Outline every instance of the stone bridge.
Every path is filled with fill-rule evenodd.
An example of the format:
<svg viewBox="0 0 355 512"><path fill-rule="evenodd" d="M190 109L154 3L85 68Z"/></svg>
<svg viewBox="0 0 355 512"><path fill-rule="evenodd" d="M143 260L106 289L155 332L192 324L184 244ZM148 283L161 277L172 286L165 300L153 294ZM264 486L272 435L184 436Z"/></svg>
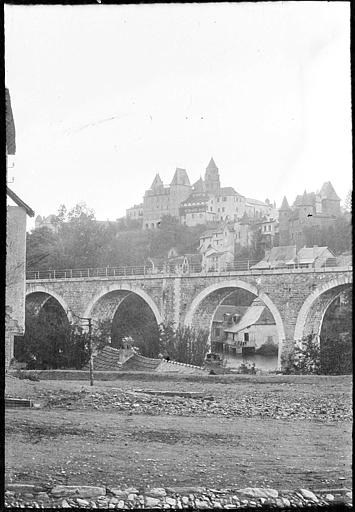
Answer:
<svg viewBox="0 0 355 512"><path fill-rule="evenodd" d="M26 308L28 312L37 313L50 297L56 299L68 316L69 321L75 321L73 314L83 317L90 317L94 320L112 320L120 305L129 295L134 294L142 298L152 310L158 324L171 321L176 325L184 325L211 329L212 320L218 306L232 293L239 289L246 290L262 300L272 313L277 327L279 346L279 367L282 353L290 350L295 342L304 336L313 332L319 336L324 315L331 302L343 291L352 285L352 267L320 269L300 269L254 270L203 274L193 273L186 275L169 274L51 279L34 279L26 281Z"/></svg>

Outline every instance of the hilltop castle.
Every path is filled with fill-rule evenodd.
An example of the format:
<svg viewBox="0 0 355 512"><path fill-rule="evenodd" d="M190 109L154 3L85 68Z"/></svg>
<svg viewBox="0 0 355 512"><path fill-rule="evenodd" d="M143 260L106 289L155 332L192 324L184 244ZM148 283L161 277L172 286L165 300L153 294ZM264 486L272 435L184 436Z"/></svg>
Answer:
<svg viewBox="0 0 355 512"><path fill-rule="evenodd" d="M237 192L231 187L221 187L219 171L212 157L205 171L204 179L201 178L191 185L186 169L177 168L169 186L165 186L157 173L150 188L145 192L143 203L134 206L126 211L126 218L141 220L143 229L149 229L158 227L163 215L170 215L179 219L182 224L190 226L216 221L233 221L242 218L244 214L260 218L264 216L277 215L276 205L267 200L264 202L253 199L247 198Z"/></svg>

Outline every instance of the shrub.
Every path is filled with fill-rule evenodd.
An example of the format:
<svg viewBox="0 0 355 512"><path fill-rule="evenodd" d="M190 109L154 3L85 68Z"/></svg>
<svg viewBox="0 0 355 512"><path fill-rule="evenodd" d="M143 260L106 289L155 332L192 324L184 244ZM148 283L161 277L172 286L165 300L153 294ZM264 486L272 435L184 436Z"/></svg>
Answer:
<svg viewBox="0 0 355 512"><path fill-rule="evenodd" d="M171 323L168 324L160 326L160 351L171 359L180 362L200 366L203 364L205 356L208 350L208 344L209 330L195 329L191 327L180 326L175 329Z"/></svg>
<svg viewBox="0 0 355 512"><path fill-rule="evenodd" d="M15 376L21 380L28 380L36 382L39 382L40 380L38 373L28 374L21 370L18 370L15 374Z"/></svg>
<svg viewBox="0 0 355 512"><path fill-rule="evenodd" d="M302 339L289 353L282 357L282 366L284 374L321 374L320 346L314 334L310 334Z"/></svg>

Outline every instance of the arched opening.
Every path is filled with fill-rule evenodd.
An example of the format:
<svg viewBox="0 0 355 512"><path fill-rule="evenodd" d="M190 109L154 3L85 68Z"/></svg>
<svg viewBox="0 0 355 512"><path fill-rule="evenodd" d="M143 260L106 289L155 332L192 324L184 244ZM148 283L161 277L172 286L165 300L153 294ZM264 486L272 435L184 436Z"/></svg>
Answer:
<svg viewBox="0 0 355 512"><path fill-rule="evenodd" d="M352 367L351 363L352 341L352 281L351 277L342 277L344 278L332 281L316 289L306 300L302 307L298 316L295 331L295 340L296 342L311 336L316 340L319 345L321 358L322 372L327 373L349 373Z"/></svg>
<svg viewBox="0 0 355 512"><path fill-rule="evenodd" d="M78 357L75 346L71 344L71 328L67 313L63 306L63 301L46 292L40 291L30 292L26 297L25 312L25 335L20 337L15 337L14 344L14 357L19 362L26 363L28 369L48 369L65 368L73 366L74 362Z"/></svg>
<svg viewBox="0 0 355 512"><path fill-rule="evenodd" d="M241 362L246 360L260 369L272 370L280 367L283 342L285 338L283 323L279 312L269 297L264 293L259 293L258 289L254 286L239 280L231 280L212 285L203 290L193 301L185 318L185 325L190 325L198 329L209 329L210 335L210 346L212 350L222 351L226 354L227 364L231 366L239 366Z"/></svg>
<svg viewBox="0 0 355 512"><path fill-rule="evenodd" d="M328 307L324 315L320 332L320 351L322 372L329 374L352 374L352 287L348 287L345 291L341 292L331 303Z"/></svg>
<svg viewBox="0 0 355 512"><path fill-rule="evenodd" d="M122 339L126 337L133 337L134 346L138 347L141 354L147 357L157 357L159 352L159 326L162 322L160 314L156 305L149 295L142 290L116 289L112 290L100 296L95 298L86 310L85 316L93 318L96 329L102 329L109 333L109 341L112 347L117 348L122 347Z"/></svg>

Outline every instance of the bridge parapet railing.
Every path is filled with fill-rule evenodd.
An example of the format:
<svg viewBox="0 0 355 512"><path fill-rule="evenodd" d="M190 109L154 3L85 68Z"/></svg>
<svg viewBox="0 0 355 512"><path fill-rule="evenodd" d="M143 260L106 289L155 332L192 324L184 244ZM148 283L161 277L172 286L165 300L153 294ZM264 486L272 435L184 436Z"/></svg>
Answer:
<svg viewBox="0 0 355 512"><path fill-rule="evenodd" d="M133 276L152 276L161 274L176 275L202 274L205 275L216 273L254 272L258 273L266 271L284 271L301 269L310 270L335 269L352 270L352 266L343 267L339 267L332 262L332 264L325 264L321 266L301 265L296 264L280 266L256 266L257 261L249 260L237 261L232 264L217 267L203 268L201 264L179 265L169 264L171 263L155 266L126 266L76 269L34 270L28 270L26 273L26 280L69 279L80 278L120 277Z"/></svg>

